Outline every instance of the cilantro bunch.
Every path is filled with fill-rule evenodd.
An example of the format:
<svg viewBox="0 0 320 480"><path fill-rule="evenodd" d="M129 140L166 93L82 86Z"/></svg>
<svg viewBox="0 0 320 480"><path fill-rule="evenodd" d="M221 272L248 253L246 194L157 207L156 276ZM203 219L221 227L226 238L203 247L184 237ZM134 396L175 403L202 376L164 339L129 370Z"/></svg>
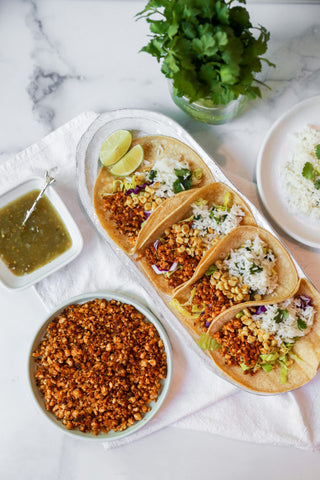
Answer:
<svg viewBox="0 0 320 480"><path fill-rule="evenodd" d="M276 66L261 56L266 52L270 34L263 26L252 27L247 9L239 5L233 6L234 0L150 0L142 11L137 14L138 19L145 18L149 25L152 37L148 44L141 49L157 58L158 62L162 59L161 71L165 76L173 81L174 93L179 97L185 96L192 102L202 99L211 99L215 105L226 104L242 95L252 98L261 97L260 85L265 85L254 77L262 68L262 61L266 61L269 66ZM239 0L238 3L246 3L246 0Z"/></svg>

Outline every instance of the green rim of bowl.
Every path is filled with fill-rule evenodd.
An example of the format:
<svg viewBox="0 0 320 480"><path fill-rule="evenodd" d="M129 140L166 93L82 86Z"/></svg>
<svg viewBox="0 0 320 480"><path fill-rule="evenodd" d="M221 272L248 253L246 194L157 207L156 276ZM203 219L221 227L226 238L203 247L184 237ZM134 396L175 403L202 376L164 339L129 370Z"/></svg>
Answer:
<svg viewBox="0 0 320 480"><path fill-rule="evenodd" d="M28 366L28 373L29 385L35 402L40 410L51 423L61 431L75 438L93 441L108 442L120 440L136 432L145 426L156 414L160 409L169 391L172 379L173 369L173 357L171 344L166 330L158 319L148 308L129 296L109 291L97 291L87 293L70 298L58 306L49 313L34 337L29 353ZM39 344L50 322L70 304L78 303L81 304L97 298L111 300L113 299L133 306L145 316L147 321L151 322L156 328L164 344L167 357L167 377L164 379L161 391L156 402L151 403L151 410L139 421L125 430L120 432L111 431L107 433L102 433L96 436L91 433L85 433L78 430L69 430L57 419L53 413L46 410L44 404L44 400L36 384L34 376L36 369L36 363L32 356L33 352Z"/></svg>

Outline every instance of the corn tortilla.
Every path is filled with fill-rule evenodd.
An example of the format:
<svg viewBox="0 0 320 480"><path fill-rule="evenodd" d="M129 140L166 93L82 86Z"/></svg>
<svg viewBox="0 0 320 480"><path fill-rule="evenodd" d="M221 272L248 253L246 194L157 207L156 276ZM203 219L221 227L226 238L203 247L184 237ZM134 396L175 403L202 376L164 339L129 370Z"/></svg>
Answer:
<svg viewBox="0 0 320 480"><path fill-rule="evenodd" d="M145 136L133 140L131 147L139 144L143 147L144 153L144 161L135 173L151 171L155 162L161 158L166 157L176 160L183 160L188 163L190 170L194 170L198 168L202 168L202 177L198 184L192 188L201 187L215 181L215 180L209 168L196 152L187 145L176 139L164 136ZM93 199L95 211L100 223L114 242L128 254L132 254L135 246L129 242L128 238L120 233L112 219L112 215L105 210L103 199L104 195L113 193L113 182L117 179L122 180L124 178L113 176L108 168L102 167L99 173L94 186ZM153 218L154 213L159 210L164 212L179 207L188 191L185 191L168 198L157 207L142 227L138 237L138 242L143 241L145 237L149 235L157 225Z"/></svg>
<svg viewBox="0 0 320 480"><path fill-rule="evenodd" d="M232 231L218 243L216 247L205 254L202 260L199 264L192 278L174 292L174 299L182 305L188 302L194 284L204 276L206 271L218 260L223 261L228 255L232 249L237 249L247 240L252 240L258 235L274 253L277 260L276 269L278 276L278 287L274 293L262 296L262 302L277 303L291 296L297 287L298 281L298 274L292 259L288 252L276 237L266 230L260 227L254 226L240 226ZM183 322L188 324L197 334L201 333L198 329L196 319L188 318L179 311L174 312ZM257 305L261 305L261 300L253 302L249 302ZM248 302L240 304L244 307Z"/></svg>
<svg viewBox="0 0 320 480"><path fill-rule="evenodd" d="M151 281L158 290L167 295L173 295L176 289L170 287L165 276L161 274L156 274L144 256L145 250L153 244L158 238L162 236L165 230L175 224L185 219L188 219L192 214L192 204L200 199L206 200L209 205L223 205L226 193L230 194L229 205L230 208L235 203L239 205L244 213L241 223L241 225L256 225L254 217L249 208L241 197L229 187L221 183L217 182L203 187L194 191L188 192L182 205L177 208L165 209L168 211L159 211L154 214L154 220L158 225L148 236L138 242L135 249L139 257L140 264ZM221 240L220 238L217 243L214 243L208 252L215 249Z"/></svg>
<svg viewBox="0 0 320 480"><path fill-rule="evenodd" d="M273 394L280 393L298 388L310 381L316 375L320 362L320 294L310 282L304 278L299 281L297 291L291 296L305 295L309 296L315 309L315 314L312 328L308 334L298 339L293 347L292 351L301 360L295 359L293 365L289 367L287 382L283 385L280 380L280 368L276 368L268 373L262 369L253 375L249 374L245 375L240 367L236 366L229 366L224 363L224 358L220 355L218 351L208 351L208 353L217 367L221 370L226 377L243 387L256 392L268 394ZM213 334L218 331L223 325L236 316L244 307L238 305L217 316L208 329L208 334ZM248 302L246 306L254 305L257 303L252 301L250 305ZM260 302L261 306L265 302Z"/></svg>

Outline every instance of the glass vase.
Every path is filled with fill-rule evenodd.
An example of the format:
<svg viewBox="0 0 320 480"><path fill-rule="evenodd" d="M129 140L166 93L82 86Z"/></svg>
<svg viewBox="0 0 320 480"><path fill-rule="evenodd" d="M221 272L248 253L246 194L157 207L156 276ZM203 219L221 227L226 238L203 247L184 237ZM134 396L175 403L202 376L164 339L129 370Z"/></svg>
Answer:
<svg viewBox="0 0 320 480"><path fill-rule="evenodd" d="M239 115L239 114L247 102L247 97L242 95L239 96L236 100L232 101L225 105L214 105L211 99L203 99L190 103L187 97L178 97L173 91L171 86L170 91L171 95L174 102L177 106L195 120L208 124L219 125L230 121Z"/></svg>

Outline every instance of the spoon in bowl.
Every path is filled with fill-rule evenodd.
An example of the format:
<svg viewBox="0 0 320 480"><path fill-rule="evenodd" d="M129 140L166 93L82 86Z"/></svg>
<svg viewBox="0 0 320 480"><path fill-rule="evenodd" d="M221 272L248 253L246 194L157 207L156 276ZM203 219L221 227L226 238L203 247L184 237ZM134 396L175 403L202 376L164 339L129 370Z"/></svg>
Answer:
<svg viewBox="0 0 320 480"><path fill-rule="evenodd" d="M55 178L51 176L50 176L48 171L46 171L45 176L45 183L34 202L29 210L27 210L25 217L22 223L23 228L24 227L27 221L35 209L38 202L41 199L45 192L48 186L55 182Z"/></svg>

